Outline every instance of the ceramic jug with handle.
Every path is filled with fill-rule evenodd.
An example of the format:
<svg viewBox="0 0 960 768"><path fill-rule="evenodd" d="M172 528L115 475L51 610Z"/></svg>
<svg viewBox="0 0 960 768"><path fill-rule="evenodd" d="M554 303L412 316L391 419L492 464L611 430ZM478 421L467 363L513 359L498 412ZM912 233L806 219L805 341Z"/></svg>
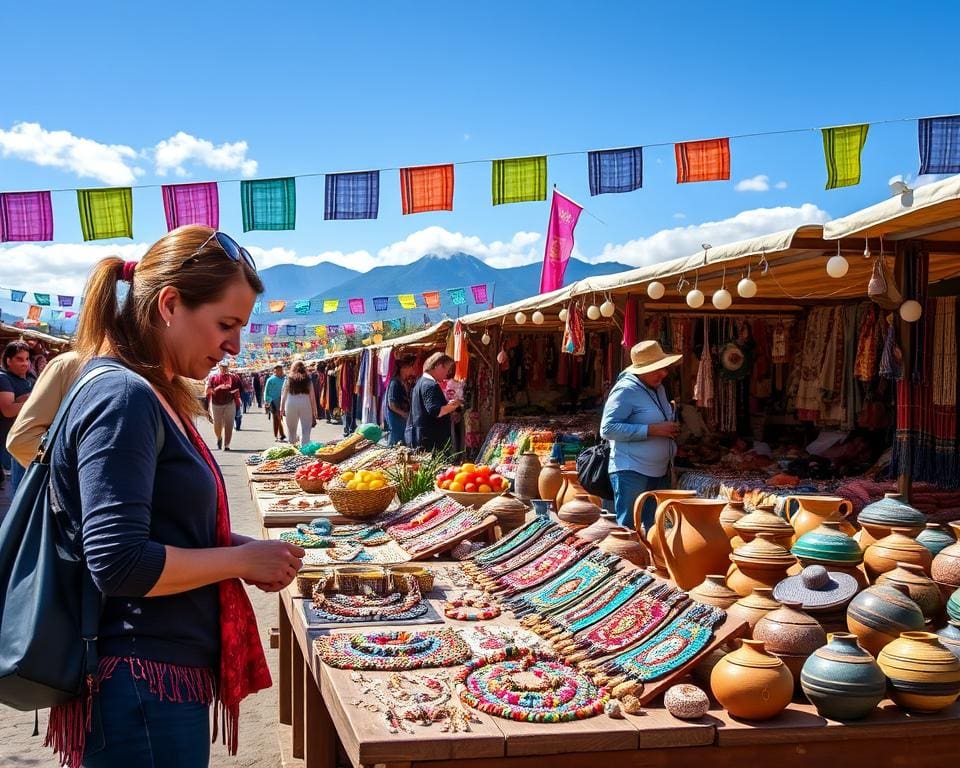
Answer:
<svg viewBox="0 0 960 768"><path fill-rule="evenodd" d="M665 501L680 498L692 498L696 496L696 492L691 490L663 489L664 490L647 491L639 495L634 504L634 527L637 531L642 543L646 544L652 555L654 565L661 569L665 569L665 562L660 551L659 540L656 529L656 517ZM657 506L653 525L648 531L644 531L641 523L643 506L648 499L653 499Z"/></svg>
<svg viewBox="0 0 960 768"><path fill-rule="evenodd" d="M702 583L708 574L723 573L728 565L731 552L730 542L720 523L719 516L725 505L725 500L678 498L665 500L658 510L655 526L664 562L672 580L682 589L691 589Z"/></svg>
<svg viewBox="0 0 960 768"><path fill-rule="evenodd" d="M785 515L794 528L794 542L802 535L817 528L825 521L841 521L840 529L852 537L856 532L856 528L845 519L853 512L853 505L849 500L839 497L811 495L796 495L785 497L783 507ZM790 514L791 502L796 502L798 506L797 512Z"/></svg>

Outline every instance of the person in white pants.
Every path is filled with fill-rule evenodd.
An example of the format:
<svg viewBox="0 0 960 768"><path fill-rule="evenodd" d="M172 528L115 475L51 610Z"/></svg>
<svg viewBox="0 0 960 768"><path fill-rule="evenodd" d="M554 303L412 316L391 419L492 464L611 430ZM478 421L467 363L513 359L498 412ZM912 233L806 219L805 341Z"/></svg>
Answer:
<svg viewBox="0 0 960 768"><path fill-rule="evenodd" d="M287 436L291 443L297 442L297 425L300 427L300 444L304 445L310 442L311 431L317 420L316 399L314 395L313 386L305 365L302 361L298 361L293 364L289 375L285 379L281 397L280 416L284 418L287 430Z"/></svg>

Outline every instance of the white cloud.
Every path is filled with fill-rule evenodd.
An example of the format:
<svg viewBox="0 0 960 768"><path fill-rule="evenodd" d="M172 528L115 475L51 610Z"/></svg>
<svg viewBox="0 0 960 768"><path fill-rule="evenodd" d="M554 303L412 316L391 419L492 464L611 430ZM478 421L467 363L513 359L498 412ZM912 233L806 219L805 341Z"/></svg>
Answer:
<svg viewBox="0 0 960 768"><path fill-rule="evenodd" d="M788 185L786 181L779 181L774 184L775 189L780 190L787 189Z"/></svg>
<svg viewBox="0 0 960 768"><path fill-rule="evenodd" d="M157 175L164 176L172 170L175 175L183 177L190 175L185 165L195 163L217 171L237 171L244 177L252 176L257 172L258 162L247 158L248 144L244 141L215 145L209 140L198 138L181 131L173 136L156 144L152 151Z"/></svg>
<svg viewBox="0 0 960 768"><path fill-rule="evenodd" d="M759 208L742 212L728 219L662 230L646 238L640 238L621 244L607 244L600 255L584 259L593 263L614 261L638 267L692 254L699 250L701 243L711 243L715 246L779 231L805 224L823 223L829 219L829 213L810 203L806 203L798 207Z"/></svg>
<svg viewBox="0 0 960 768"><path fill-rule="evenodd" d="M744 179L736 183L735 190L739 192L763 192L768 191L770 187L769 182L769 176L761 174L748 179Z"/></svg>
<svg viewBox="0 0 960 768"><path fill-rule="evenodd" d="M677 212L672 215L672 217L676 220L684 220L688 217L685 213L681 212Z"/></svg>
<svg viewBox="0 0 960 768"><path fill-rule="evenodd" d="M148 250L149 244L143 243L116 245L76 244L22 244L0 247L0 287L76 296L81 294L92 267L99 260L108 256L118 256L126 260L137 260Z"/></svg>
<svg viewBox="0 0 960 768"><path fill-rule="evenodd" d="M16 158L42 166L59 168L73 173L82 178L92 178L110 185L130 185L145 172L135 165L139 153L130 146L102 144L94 140L76 136L65 130L48 131L37 123L22 122L16 124L8 131L0 129L0 156Z"/></svg>

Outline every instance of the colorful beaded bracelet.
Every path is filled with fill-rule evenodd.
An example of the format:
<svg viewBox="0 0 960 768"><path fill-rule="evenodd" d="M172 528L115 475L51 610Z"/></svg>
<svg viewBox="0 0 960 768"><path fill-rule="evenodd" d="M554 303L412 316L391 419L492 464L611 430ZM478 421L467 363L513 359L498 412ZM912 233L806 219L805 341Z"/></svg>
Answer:
<svg viewBox="0 0 960 768"><path fill-rule="evenodd" d="M495 618L501 614L501 608L494 603L484 598L463 598L444 602L444 615L448 618L463 621L481 621Z"/></svg>

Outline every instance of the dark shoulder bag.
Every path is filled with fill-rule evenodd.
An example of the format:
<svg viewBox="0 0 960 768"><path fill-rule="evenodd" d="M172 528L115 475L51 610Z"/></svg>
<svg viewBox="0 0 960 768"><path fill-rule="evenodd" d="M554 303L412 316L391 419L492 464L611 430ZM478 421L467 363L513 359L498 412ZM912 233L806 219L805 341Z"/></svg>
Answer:
<svg viewBox="0 0 960 768"><path fill-rule="evenodd" d="M608 441L602 440L596 445L585 449L578 457L576 463L578 478L581 485L588 493L607 500L614 499L614 494L610 480L609 471L610 447Z"/></svg>
<svg viewBox="0 0 960 768"><path fill-rule="evenodd" d="M50 454L70 408L80 391L97 377L111 370L127 370L120 365L102 365L84 374L69 390L41 443L36 457L27 469L0 527L0 704L26 711L65 703L83 693L87 676L97 673L96 641L102 599L83 560L80 527L58 504L50 484ZM162 420L158 425L158 451L163 439Z"/></svg>

